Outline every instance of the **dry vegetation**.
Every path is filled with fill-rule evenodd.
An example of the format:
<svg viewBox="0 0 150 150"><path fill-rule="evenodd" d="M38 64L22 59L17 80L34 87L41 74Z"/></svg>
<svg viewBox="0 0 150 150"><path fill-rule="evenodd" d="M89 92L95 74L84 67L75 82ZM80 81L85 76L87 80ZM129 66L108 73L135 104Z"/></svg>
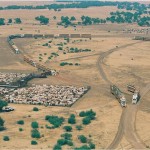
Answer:
<svg viewBox="0 0 150 150"><path fill-rule="evenodd" d="M78 18L85 14L94 17L105 18L112 10L116 11L115 7L108 8L110 7L97 8L91 7L87 9L64 9L60 12L56 12L52 10L5 10L0 12L0 17L13 18L19 17L23 20L23 24L18 25L0 26L0 39L1 43L0 48L0 71L11 72L32 72L37 70L23 61L21 54L15 55L6 42L6 37L11 34L36 33L44 34L47 33L53 34L68 33L89 33L93 35L99 35L99 38L85 39L73 43L74 40L81 40L79 39L71 39L70 42L62 47L75 47L84 49L87 48L93 50L89 52L75 53L69 53L65 54L55 45L61 42L66 42L62 39L19 39L14 40L19 49L24 53L29 54L34 60L39 61L39 54L42 54L43 59L42 63L50 68L55 69L59 71L59 76L55 76L44 79L34 79L28 84L42 84L65 85L87 86L91 86L91 90L80 99L70 108L58 107L51 107L37 106L40 110L37 112L32 111L34 105L10 104L10 106L14 107L16 111L9 113L2 113L0 115L6 122L6 126L7 130L0 132L0 149L40 149L53 148L57 140L63 132L63 127L51 130L45 128L47 123L44 119L45 115L56 115L68 118L71 113L76 114L78 125L82 123L81 119L78 115L78 113L83 110L92 109L97 113L96 119L91 124L84 127L82 131L77 131L74 124L72 133L75 146L81 146L81 144L77 138L77 136L82 134L88 137L90 134L92 141L96 144L96 148L106 148L112 141L116 134L122 109L118 103L109 92L109 88L100 75L96 64L99 54L113 48L135 42L133 39L134 34L128 34L121 32L125 28L136 28L136 25L120 25L114 24L86 26L87 27L77 26L76 32L73 27L64 28L59 26L57 29L56 23L62 15L72 16L72 15ZM149 42L143 42L123 49L119 51L112 53L109 57L104 59L105 68L104 69L109 79L110 79L125 91L127 83L132 83L141 87L150 81L149 75L150 59ZM137 132L147 145L150 145L149 132L150 119L148 107L150 104L149 94L142 100L142 106L137 114L136 125ZM30 144L32 139L30 135L32 121L38 121L39 125L44 127L38 130L45 136L38 140L38 145L34 146ZM40 14L50 18L50 25L41 26L40 24L33 19ZM79 66L60 66L61 62L79 63ZM130 144L124 138L121 143L124 148L129 148ZM46 59L51 55L52 52L58 53L59 56L50 60ZM16 121L23 119L25 122L24 126L16 125ZM11 139L7 143L2 139L4 135L8 135ZM42 45L46 43L51 40L52 40L51 48ZM19 133L19 127L21 127L25 130ZM54 15L58 18L54 22L53 17ZM67 126L67 121L63 124ZM6 6L6 3L1 4ZM21 27L24 30L20 30Z"/></svg>

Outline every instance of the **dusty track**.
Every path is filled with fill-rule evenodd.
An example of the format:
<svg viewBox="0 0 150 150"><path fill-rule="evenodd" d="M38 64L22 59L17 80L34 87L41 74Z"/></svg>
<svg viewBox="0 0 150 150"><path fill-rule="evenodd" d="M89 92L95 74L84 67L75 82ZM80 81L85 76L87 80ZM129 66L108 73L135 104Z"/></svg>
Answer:
<svg viewBox="0 0 150 150"><path fill-rule="evenodd" d="M124 135L126 138L132 146L132 147L138 149L142 149L146 147L139 137L136 132L135 125L136 114L138 109L138 105L133 105L129 104L127 108L123 108L122 113L119 124L117 133L114 139L110 145L109 145L108 149L113 149L117 148L117 147L121 141ZM141 42L142 41L128 44L118 47L111 49L101 54L100 55L97 61L97 66L101 76L103 80L105 80L108 85L112 84L112 83L107 77L103 68L104 63L103 62L104 58L105 58L112 53L116 51L118 51L122 49L133 45ZM141 99L143 98L146 93L150 90L150 84L149 84L144 88L142 90L141 95Z"/></svg>

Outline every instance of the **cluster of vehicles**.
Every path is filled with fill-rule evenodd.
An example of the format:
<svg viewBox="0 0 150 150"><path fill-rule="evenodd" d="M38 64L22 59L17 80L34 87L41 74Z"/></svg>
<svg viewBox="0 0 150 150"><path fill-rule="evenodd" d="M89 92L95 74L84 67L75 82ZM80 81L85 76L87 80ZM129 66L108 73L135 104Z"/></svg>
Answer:
<svg viewBox="0 0 150 150"><path fill-rule="evenodd" d="M45 37L43 38L48 38L52 37L51 33L50 35L44 35L40 34L42 35L38 34L40 35L36 34L35 35L31 34L14 34L16 35L11 35L7 37L7 41L12 49L15 53L16 54L20 54L21 52L18 48L13 41L13 39L20 38L34 38L32 37L36 38ZM51 75L56 75L56 73L57 75L56 70L50 69L43 65L37 62L36 62L30 58L30 56L22 54L23 56L24 61L33 66L34 67L35 67L39 70L43 71L44 72L51 72Z"/></svg>
<svg viewBox="0 0 150 150"><path fill-rule="evenodd" d="M110 90L112 94L116 97L116 100L117 98L119 102L122 107L126 107L127 106L126 101L126 99L123 93L122 91L121 93L121 91L118 87L114 85L110 85ZM133 93L132 100L132 104L135 104L139 101L140 97L140 91L137 89L136 89L134 85L127 85L127 89L128 91Z"/></svg>

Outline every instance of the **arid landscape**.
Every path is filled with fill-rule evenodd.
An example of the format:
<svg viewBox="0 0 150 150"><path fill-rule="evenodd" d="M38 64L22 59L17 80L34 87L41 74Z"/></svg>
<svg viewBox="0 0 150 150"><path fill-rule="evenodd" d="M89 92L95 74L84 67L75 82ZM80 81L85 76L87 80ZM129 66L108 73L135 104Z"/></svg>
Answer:
<svg viewBox="0 0 150 150"><path fill-rule="evenodd" d="M19 18L23 21L20 23L11 23L0 26L0 73L22 73L26 74L33 73L39 73L43 72L38 67L24 61L24 56L28 57L35 62L40 64L48 68L56 70L57 74L48 76L45 78L36 78L29 81L26 88L37 85L69 86L78 87L90 87L90 89L79 98L73 105L65 107L63 106L51 106L9 103L7 104L16 110L9 112L0 112L0 116L5 122L5 130L0 131L0 149L61 149L139 149L146 149L150 148L150 61L150 40L135 40L135 36L150 39L150 26L140 26L136 23L117 23L105 22L107 23L81 25L77 24L73 25L59 25L62 16L75 17L74 23L81 22L81 16L88 16L94 18L99 18L104 19L110 16L110 12L122 11L129 12L124 8L120 10L115 6L106 6L98 7L93 6L86 8L64 8L58 11L51 9L8 9L0 10L0 18L5 18L5 23L9 18L13 19ZM114 84L122 91L126 98L127 107L121 107L118 101L110 91L110 85ZM36 35L43 35L43 38L30 38L23 37L11 39L19 50L19 54L16 54L9 44L7 38L11 35L19 35L29 34ZM0 6L5 7L9 5L27 6L30 5L36 6L53 4L55 2L49 2L14 2L11 4L7 2L0 2ZM46 115L51 115L65 118L62 125L53 129L47 128L53 124L44 119ZM127 85L133 85L140 89L140 99L136 104L132 104L132 93L127 90ZM84 124L80 112L92 110L96 114L89 124ZM61 145L58 141L63 133L68 133L72 135L72 144L68 144ZM92 38L58 38L59 34L89 34ZM37 130L40 132L40 138L33 138L31 134L32 127L31 123L37 121L39 126ZM49 18L49 23L43 25L35 18L42 15ZM76 123L69 123L68 120L71 114L75 114ZM88 140L85 142L80 141L79 136L84 135ZM72 126L72 132L65 131L64 126ZM54 34L55 38L44 38L46 34ZM20 120L24 120L23 124L16 123ZM3 139L6 136L10 137L8 141ZM3 95L0 95L2 100L7 97ZM77 126L82 126L82 130L78 130ZM148 7L149 14L145 15L150 16L150 7ZM31 141L35 141L38 143L34 145ZM149 2L143 3L150 6ZM39 111L34 111L35 106ZM131 10L132 14L137 10ZM58 5L63 2L57 2Z"/></svg>

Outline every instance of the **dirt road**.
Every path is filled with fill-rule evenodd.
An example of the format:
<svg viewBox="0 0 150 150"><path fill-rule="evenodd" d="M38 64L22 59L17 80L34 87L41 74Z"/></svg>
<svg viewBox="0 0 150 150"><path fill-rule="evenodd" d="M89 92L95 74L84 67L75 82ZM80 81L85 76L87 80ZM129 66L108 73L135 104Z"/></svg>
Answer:
<svg viewBox="0 0 150 150"><path fill-rule="evenodd" d="M140 138L137 134L136 132L135 125L136 114L138 109L138 105L134 105L130 104L126 107L128 108L123 108L122 113L119 124L117 133L114 139L110 145L109 145L108 149L113 149L117 148L117 147L121 141L124 135L127 140L131 144L133 148L137 149L141 149L145 148L145 146L143 142L142 142ZM105 57L106 57L112 53L116 51L122 50L122 49L136 44L140 42L134 42L136 43L132 43L128 44L118 47L111 49L101 54L100 55L97 61L97 66L101 76L103 80L105 80L108 85L112 84L112 83L107 77L103 68L104 66L104 65L103 61ZM142 94L141 98L143 98L146 93L150 90L150 84L143 89L142 90Z"/></svg>

